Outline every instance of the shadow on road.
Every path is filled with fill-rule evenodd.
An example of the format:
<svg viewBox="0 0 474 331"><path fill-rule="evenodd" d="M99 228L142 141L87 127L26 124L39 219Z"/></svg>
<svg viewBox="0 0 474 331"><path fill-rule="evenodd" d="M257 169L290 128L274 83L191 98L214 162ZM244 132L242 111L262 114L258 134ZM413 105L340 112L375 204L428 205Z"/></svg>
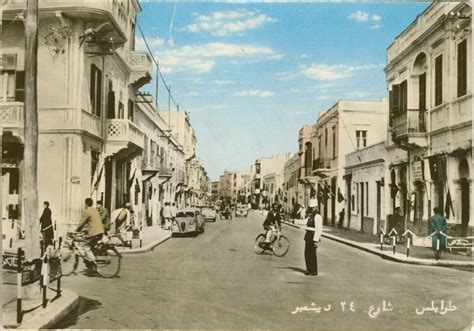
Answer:
<svg viewBox="0 0 474 331"><path fill-rule="evenodd" d="M79 297L79 303L77 307L67 316L62 320L52 327L52 329L62 329L70 327L78 323L79 316L80 316L90 311L95 310L101 307L102 303L96 300L90 299L83 297Z"/></svg>
<svg viewBox="0 0 474 331"><path fill-rule="evenodd" d="M277 269L288 269L293 271L296 272L300 273L305 274L306 270L301 268L295 267L280 267Z"/></svg>

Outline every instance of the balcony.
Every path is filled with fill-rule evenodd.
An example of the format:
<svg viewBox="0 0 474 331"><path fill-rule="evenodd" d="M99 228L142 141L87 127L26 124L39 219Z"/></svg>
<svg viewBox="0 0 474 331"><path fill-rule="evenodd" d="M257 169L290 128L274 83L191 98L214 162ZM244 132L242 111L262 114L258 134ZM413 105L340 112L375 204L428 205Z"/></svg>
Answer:
<svg viewBox="0 0 474 331"><path fill-rule="evenodd" d="M391 134L392 132L392 140L402 148L410 146L427 147L426 126L425 122L426 110L408 109L407 111L393 116L392 121Z"/></svg>
<svg viewBox="0 0 474 331"><path fill-rule="evenodd" d="M152 64L152 60L148 54L144 52L138 52L134 51L129 53L128 59L128 63L131 69L130 82L134 84L138 89L151 81Z"/></svg>
<svg viewBox="0 0 474 331"><path fill-rule="evenodd" d="M312 170L316 170L322 168L324 168L324 164L323 159L319 158L313 160Z"/></svg>
<svg viewBox="0 0 474 331"><path fill-rule="evenodd" d="M138 155L144 148L145 135L137 126L127 119L111 119L106 121L106 155L111 155L119 153L119 152L127 156L134 154Z"/></svg>
<svg viewBox="0 0 474 331"><path fill-rule="evenodd" d="M0 125L4 130L13 131L16 135L23 136L23 128L24 124L23 117L23 112L24 106L22 102L7 102L5 103L0 103Z"/></svg>
<svg viewBox="0 0 474 331"><path fill-rule="evenodd" d="M116 0L102 0L98 1L82 0L42 0L39 4L39 14L40 18L58 16L57 12L63 13L65 17L73 19L82 19L88 22L94 22L93 27L97 27L103 23L108 22L113 23L104 26L94 36L106 40L113 37L113 42L118 46L127 40L126 34L128 30L128 16L126 8ZM3 20L13 20L16 15L26 8L27 0L2 0L3 10ZM89 42L94 40L85 40Z"/></svg>

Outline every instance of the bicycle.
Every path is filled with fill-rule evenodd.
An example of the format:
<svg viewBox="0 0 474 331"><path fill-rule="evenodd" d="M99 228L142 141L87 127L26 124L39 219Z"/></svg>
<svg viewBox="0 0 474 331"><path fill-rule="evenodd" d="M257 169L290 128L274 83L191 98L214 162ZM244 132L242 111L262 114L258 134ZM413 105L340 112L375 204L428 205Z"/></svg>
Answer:
<svg viewBox="0 0 474 331"><path fill-rule="evenodd" d="M68 232L66 236L67 238L64 242L61 248L61 269L62 275L66 276L74 274L79 264L79 258L82 258L84 263L90 271L93 263L87 258L86 252L83 246L86 239L82 232ZM96 272L103 278L111 278L117 276L120 270L121 264L121 254L118 252L113 244L109 244L106 235L97 243L93 249L95 257Z"/></svg>
<svg viewBox="0 0 474 331"><path fill-rule="evenodd" d="M283 256L288 252L290 244L289 239L285 236L281 234L281 230L277 228L276 235L273 235L273 240L269 243L264 243L266 237L266 233L262 233L257 236L255 240L255 253L259 255L263 254L267 250L272 250L273 254L279 257ZM266 247L260 247L264 245Z"/></svg>

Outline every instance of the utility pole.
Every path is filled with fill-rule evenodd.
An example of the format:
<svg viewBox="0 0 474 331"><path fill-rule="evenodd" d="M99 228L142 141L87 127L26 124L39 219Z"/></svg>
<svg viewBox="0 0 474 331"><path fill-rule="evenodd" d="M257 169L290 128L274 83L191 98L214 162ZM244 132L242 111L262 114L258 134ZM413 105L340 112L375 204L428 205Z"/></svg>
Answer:
<svg viewBox="0 0 474 331"><path fill-rule="evenodd" d="M38 42L38 0L27 0L27 15L25 23L25 92L24 115L24 140L25 144L24 153L24 172L22 184L24 217L25 221L25 253L27 259L39 258L41 253L40 248L38 207L37 174L38 152L38 124L37 101L37 64Z"/></svg>

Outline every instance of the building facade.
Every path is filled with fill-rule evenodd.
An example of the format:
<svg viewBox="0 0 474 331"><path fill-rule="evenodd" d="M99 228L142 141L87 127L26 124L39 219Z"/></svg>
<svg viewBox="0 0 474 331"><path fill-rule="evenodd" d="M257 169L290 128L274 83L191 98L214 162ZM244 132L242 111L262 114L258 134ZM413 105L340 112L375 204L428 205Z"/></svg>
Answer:
<svg viewBox="0 0 474 331"><path fill-rule="evenodd" d="M345 174L346 186L344 190L345 202L345 207L344 220L341 226L366 233L377 234L381 226L385 226L384 195L385 157L385 141L357 150L345 156Z"/></svg>
<svg viewBox="0 0 474 331"><path fill-rule="evenodd" d="M302 198L298 194L298 181L300 165L300 158L298 154L294 154L285 164L283 178L283 208L286 213L291 213L295 204L300 202Z"/></svg>
<svg viewBox="0 0 474 331"><path fill-rule="evenodd" d="M304 204L311 197L317 197L320 210L325 224L336 225L340 212L344 206L344 188L346 184L344 180L345 155L385 139L386 131L386 121L388 110L388 103L385 98L380 101L339 101L327 111L319 114L317 122L312 126L306 126L301 129L299 137L300 172L301 194L304 198Z"/></svg>
<svg viewBox="0 0 474 331"><path fill-rule="evenodd" d="M471 8L467 3L447 2L436 2L431 5L409 26L401 33L387 49L387 65L385 69L390 99L389 130L387 134L387 153L386 190L391 192L386 197L386 211L391 215L396 207L400 207L405 218L405 226L425 235L428 231L427 222L434 207L440 207L449 219L451 234L465 235L472 232L473 221L472 168L472 72L471 64L472 52Z"/></svg>
<svg viewBox="0 0 474 331"><path fill-rule="evenodd" d="M137 126L135 109L136 91L151 79L151 60L148 54L134 51L135 19L141 9L136 0L122 1L115 0L104 2L76 1L63 1L40 3L39 10L38 63L38 114L39 118L38 191L40 201L49 200L60 232L73 228L79 220L85 197L102 198L109 210L122 205L130 199L129 180L133 159L142 153L144 146L144 132ZM25 2L8 2L3 5L2 30L3 42L3 84L0 109L0 116L4 131L2 139L10 167L2 171L8 196L7 211L8 218L21 220L21 191L20 187L22 168L24 73L24 27L21 19L15 19L24 8Z"/></svg>

